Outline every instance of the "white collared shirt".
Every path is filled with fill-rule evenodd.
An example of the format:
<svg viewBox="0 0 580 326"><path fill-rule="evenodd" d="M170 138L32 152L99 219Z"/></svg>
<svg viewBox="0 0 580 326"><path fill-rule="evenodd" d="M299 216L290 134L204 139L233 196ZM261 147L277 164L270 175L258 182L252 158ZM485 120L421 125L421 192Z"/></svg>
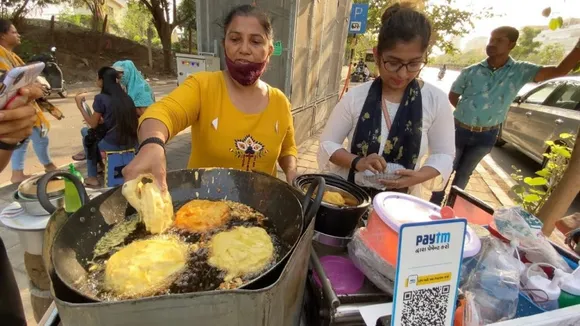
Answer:
<svg viewBox="0 0 580 326"><path fill-rule="evenodd" d="M418 163L414 169L418 170L423 166L429 166L439 171L440 176L425 182L421 185L433 191L442 190L452 172L455 149L455 129L452 108L447 96L442 90L429 83L425 82L421 90L423 111L422 122L422 135ZM332 111L320 138L320 144L318 154L318 163L320 170L336 173L346 179L349 172L349 168L340 167L330 162L330 158L334 152L343 148L343 143L347 140L346 150L350 152L350 148L356 126L365 101L372 82L370 81L350 90L343 97ZM382 153L388 136L388 130L383 114L381 114L381 135L379 153ZM392 122L395 117L400 105L397 103L385 102ZM363 177L363 171L355 174L355 182L361 186L372 187ZM421 192L420 184L410 188L410 193L419 197Z"/></svg>

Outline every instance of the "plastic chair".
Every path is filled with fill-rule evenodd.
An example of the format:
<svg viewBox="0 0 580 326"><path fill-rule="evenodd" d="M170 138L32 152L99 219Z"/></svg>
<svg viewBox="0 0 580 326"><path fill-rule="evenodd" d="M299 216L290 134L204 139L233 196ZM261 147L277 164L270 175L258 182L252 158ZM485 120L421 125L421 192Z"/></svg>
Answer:
<svg viewBox="0 0 580 326"><path fill-rule="evenodd" d="M105 168L104 174L105 180L105 187L114 187L120 185L122 185L124 181L122 173L122 169L130 163L134 158L136 154L135 148L130 150L112 151L105 151L105 162L104 160Z"/></svg>

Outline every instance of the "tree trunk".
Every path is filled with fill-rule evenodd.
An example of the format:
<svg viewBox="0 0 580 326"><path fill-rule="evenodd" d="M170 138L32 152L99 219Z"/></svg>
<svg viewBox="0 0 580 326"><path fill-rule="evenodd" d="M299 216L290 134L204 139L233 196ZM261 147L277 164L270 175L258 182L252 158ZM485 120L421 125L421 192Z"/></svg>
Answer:
<svg viewBox="0 0 580 326"><path fill-rule="evenodd" d="M548 199L538 213L538 218L544 223L542 230L545 235L549 236L555 228L555 223L566 214L568 209L580 191L580 139L578 139L580 128L577 133L577 138L568 167L559 183Z"/></svg>
<svg viewBox="0 0 580 326"><path fill-rule="evenodd" d="M192 30L190 27L188 30L188 43L189 49L188 53L192 54L192 46L193 42L192 37Z"/></svg>
<svg viewBox="0 0 580 326"><path fill-rule="evenodd" d="M161 31L157 30L162 44L164 59L164 70L169 73L172 71L171 66L172 53L171 42L171 38L172 28L171 24L165 23L161 23Z"/></svg>
<svg viewBox="0 0 580 326"><path fill-rule="evenodd" d="M147 31L147 36L148 54L148 63L150 68L153 68L152 46L152 44L153 32L151 26L148 26Z"/></svg>

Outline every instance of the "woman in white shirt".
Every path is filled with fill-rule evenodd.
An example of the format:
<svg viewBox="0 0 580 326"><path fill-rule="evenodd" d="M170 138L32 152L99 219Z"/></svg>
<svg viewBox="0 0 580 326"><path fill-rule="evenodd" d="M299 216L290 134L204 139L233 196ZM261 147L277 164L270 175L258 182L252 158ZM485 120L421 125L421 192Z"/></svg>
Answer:
<svg viewBox="0 0 580 326"><path fill-rule="evenodd" d="M363 84L349 91L334 108L321 136L318 157L319 168L329 170L364 187L373 195L383 189L405 192L420 196L420 185L424 185L433 190L439 190L444 186L452 171L455 148L452 108L445 93L436 87L417 78L426 61L426 54L432 30L430 22L423 14L411 8L397 4L388 8L382 16L382 24L374 53L380 77L371 82ZM402 165L405 169L395 172L400 178L375 182L365 176L386 172L387 162ZM348 139L348 149L343 148L344 139Z"/></svg>

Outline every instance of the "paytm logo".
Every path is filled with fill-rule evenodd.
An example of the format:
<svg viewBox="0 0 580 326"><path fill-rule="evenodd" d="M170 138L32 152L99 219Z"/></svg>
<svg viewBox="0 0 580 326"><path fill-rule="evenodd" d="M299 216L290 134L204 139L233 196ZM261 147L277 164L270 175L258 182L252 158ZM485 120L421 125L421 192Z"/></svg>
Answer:
<svg viewBox="0 0 580 326"><path fill-rule="evenodd" d="M448 232L437 232L437 233L421 235L417 235L416 240L416 246L423 245L428 245L445 244L450 242L451 234Z"/></svg>

